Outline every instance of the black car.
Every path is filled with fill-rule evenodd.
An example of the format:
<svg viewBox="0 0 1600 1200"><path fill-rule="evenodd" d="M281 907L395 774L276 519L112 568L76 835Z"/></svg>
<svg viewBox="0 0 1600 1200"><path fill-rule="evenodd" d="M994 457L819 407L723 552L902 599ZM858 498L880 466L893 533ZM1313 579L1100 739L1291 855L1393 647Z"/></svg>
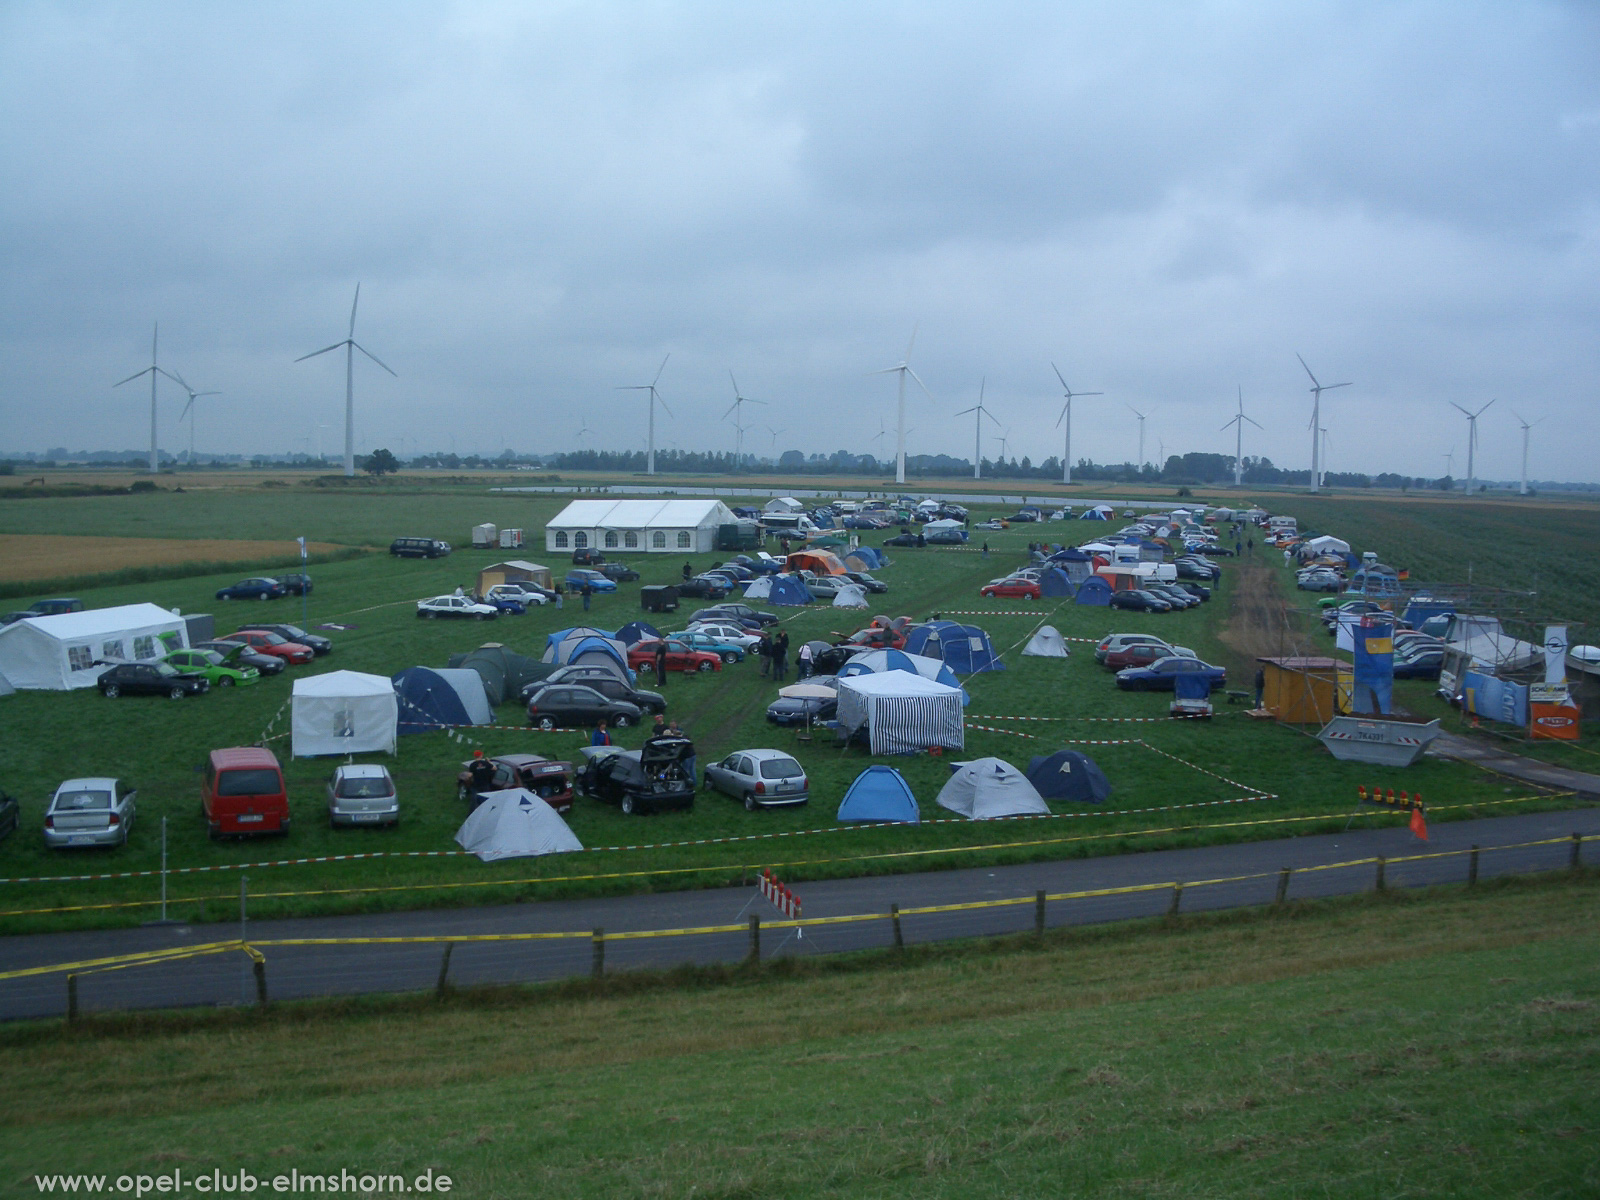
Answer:
<svg viewBox="0 0 1600 1200"><path fill-rule="evenodd" d="M178 671L165 663L127 663L113 666L101 674L97 681L98 689L108 698L136 694L158 694L177 699L206 692L209 688L209 681L201 675Z"/></svg>
<svg viewBox="0 0 1600 1200"><path fill-rule="evenodd" d="M888 592L888 585L865 573L853 571L846 571L846 577L865 588L869 593L882 594Z"/></svg>
<svg viewBox="0 0 1600 1200"><path fill-rule="evenodd" d="M1173 603L1175 608L1187 609L1200 605L1200 599L1187 592L1172 585L1153 583L1142 589Z"/></svg>
<svg viewBox="0 0 1600 1200"><path fill-rule="evenodd" d="M1393 664L1393 677L1397 679L1417 679L1438 680L1442 669L1443 653L1439 651L1423 651L1415 655L1404 659L1397 655Z"/></svg>
<svg viewBox="0 0 1600 1200"><path fill-rule="evenodd" d="M265 600L279 598L286 595L287 591L275 577L252 577L220 589L216 593L216 599L252 599Z"/></svg>
<svg viewBox="0 0 1600 1200"><path fill-rule="evenodd" d="M780 619L773 613L756 611L744 603L727 603L713 606L696 611L689 620L691 624L698 621L722 621L729 620L747 625L754 621L756 628L777 624Z"/></svg>
<svg viewBox="0 0 1600 1200"><path fill-rule="evenodd" d="M884 547L901 547L924 546L926 542L925 535L918 533L904 532L886 540L883 544Z"/></svg>
<svg viewBox="0 0 1600 1200"><path fill-rule="evenodd" d="M546 678L528 684L520 691L523 703L529 702L535 693L550 684L579 684L591 688L610 700L624 701L637 706L645 715L665 712L666 703L664 697L657 692L634 688L608 668L601 666L568 665L560 667Z"/></svg>
<svg viewBox="0 0 1600 1200"><path fill-rule="evenodd" d="M1203 602L1211 599L1211 589L1197 582L1180 582L1172 585L1195 596Z"/></svg>
<svg viewBox="0 0 1600 1200"><path fill-rule="evenodd" d="M817 697L780 697L768 705L765 716L769 722L782 727L805 725L808 713L813 724L835 719L837 712L837 699Z"/></svg>
<svg viewBox="0 0 1600 1200"><path fill-rule="evenodd" d="M267 623L255 622L241 625L238 631L262 631L275 633L289 641L305 645L311 648L318 657L330 654L334 644L328 638L310 633L295 625L284 623Z"/></svg>
<svg viewBox="0 0 1600 1200"><path fill-rule="evenodd" d="M639 750L627 751L612 747L582 746L581 751L586 761L577 777L578 788L587 796L618 804L623 814L692 807L696 791L696 782L689 770L689 761L694 755L693 743L684 737L656 737L648 740Z"/></svg>
<svg viewBox="0 0 1600 1200"><path fill-rule="evenodd" d="M640 580L641 576L638 571L621 563L608 563L600 566L601 574L615 582L628 582Z"/></svg>
<svg viewBox="0 0 1600 1200"><path fill-rule="evenodd" d="M17 829L19 814L19 805L17 800L8 793L0 789L0 839L8 836Z"/></svg>
<svg viewBox="0 0 1600 1200"><path fill-rule="evenodd" d="M1173 606L1171 602L1141 590L1128 589L1114 592L1109 601L1111 607L1144 612L1169 612Z"/></svg>
<svg viewBox="0 0 1600 1200"><path fill-rule="evenodd" d="M313 581L309 575L301 573L294 573L290 574L281 574L276 577L279 583L291 594L309 596L313 590Z"/></svg>
<svg viewBox="0 0 1600 1200"><path fill-rule="evenodd" d="M834 645L814 652L810 674L816 676L829 676L836 675L839 669L857 655L871 648L857 644Z"/></svg>
<svg viewBox="0 0 1600 1200"><path fill-rule="evenodd" d="M642 714L641 707L630 702L610 699L593 687L579 684L551 684L547 682L532 693L527 701L530 724L543 729L590 727L602 719L618 729L638 722Z"/></svg>
<svg viewBox="0 0 1600 1200"><path fill-rule="evenodd" d="M396 557L433 558L448 556L452 549L449 543L437 539L417 537L403 537L394 539L389 552Z"/></svg>
<svg viewBox="0 0 1600 1200"><path fill-rule="evenodd" d="M728 591L725 579L708 577L703 575L697 575L676 585L676 591L679 596L716 600L726 595Z"/></svg>
<svg viewBox="0 0 1600 1200"><path fill-rule="evenodd" d="M605 556L597 549L589 547L581 547L573 551L571 561L574 566L598 566L606 562Z"/></svg>
<svg viewBox="0 0 1600 1200"><path fill-rule="evenodd" d="M260 653L244 643L229 641L207 641L195 643L191 649L210 650L222 655L226 666L237 668L254 667L262 676L275 675L284 671L288 664L282 657Z"/></svg>

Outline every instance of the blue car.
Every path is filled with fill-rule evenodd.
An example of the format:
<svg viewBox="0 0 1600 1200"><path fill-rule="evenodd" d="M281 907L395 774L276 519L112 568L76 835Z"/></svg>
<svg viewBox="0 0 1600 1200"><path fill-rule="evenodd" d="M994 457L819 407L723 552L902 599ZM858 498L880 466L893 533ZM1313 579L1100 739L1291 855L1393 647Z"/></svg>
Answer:
<svg viewBox="0 0 1600 1200"><path fill-rule="evenodd" d="M257 599L262 600L278 598L288 594L288 589L275 578L265 577L257 577L242 580L235 584L218 590L215 598L219 600L236 599Z"/></svg>
<svg viewBox="0 0 1600 1200"><path fill-rule="evenodd" d="M1180 674L1203 674L1210 679L1210 690L1214 691L1224 687L1226 682L1226 668L1209 665L1197 659L1179 656L1172 656L1157 660L1148 666L1127 668L1117 673L1116 679L1118 688L1124 690L1173 690L1175 677Z"/></svg>
<svg viewBox="0 0 1600 1200"><path fill-rule="evenodd" d="M524 615L527 610L527 605L522 601L506 596L491 596L483 596L481 602L493 606L501 612L516 615Z"/></svg>
<svg viewBox="0 0 1600 1200"><path fill-rule="evenodd" d="M593 592L608 592L617 590L617 583L597 570L585 569L574 569L567 574L565 582L570 591L579 591L587 584Z"/></svg>

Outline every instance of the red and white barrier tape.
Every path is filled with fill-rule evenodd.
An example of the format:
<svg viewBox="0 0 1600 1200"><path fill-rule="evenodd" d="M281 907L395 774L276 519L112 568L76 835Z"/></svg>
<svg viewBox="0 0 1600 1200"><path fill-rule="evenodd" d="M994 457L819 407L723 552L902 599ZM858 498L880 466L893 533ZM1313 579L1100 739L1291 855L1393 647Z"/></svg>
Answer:
<svg viewBox="0 0 1600 1200"><path fill-rule="evenodd" d="M790 919L797 919L801 912L801 904L799 899L767 869L763 867L759 883L761 893L780 914Z"/></svg>

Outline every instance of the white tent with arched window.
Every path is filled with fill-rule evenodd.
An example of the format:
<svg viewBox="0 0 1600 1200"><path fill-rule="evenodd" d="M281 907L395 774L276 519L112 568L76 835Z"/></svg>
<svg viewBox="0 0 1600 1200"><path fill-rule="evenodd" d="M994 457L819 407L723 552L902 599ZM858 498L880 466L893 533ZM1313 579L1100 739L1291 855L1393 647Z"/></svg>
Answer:
<svg viewBox="0 0 1600 1200"><path fill-rule="evenodd" d="M546 527L547 549L554 554L587 548L607 553L707 553L715 550L718 526L737 522L736 516L719 499L588 499L571 501Z"/></svg>

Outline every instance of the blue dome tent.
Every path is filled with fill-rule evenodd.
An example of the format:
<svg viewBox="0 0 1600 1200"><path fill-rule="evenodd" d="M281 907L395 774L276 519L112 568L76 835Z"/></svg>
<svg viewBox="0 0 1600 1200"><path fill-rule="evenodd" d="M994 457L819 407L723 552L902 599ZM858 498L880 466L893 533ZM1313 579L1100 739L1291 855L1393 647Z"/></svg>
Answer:
<svg viewBox="0 0 1600 1200"><path fill-rule="evenodd" d="M630 647L639 640L660 638L663 633L645 621L635 621L621 627L616 632L614 639Z"/></svg>
<svg viewBox="0 0 1600 1200"><path fill-rule="evenodd" d="M879 649L859 654L840 667L837 673L838 678L896 670L907 671L952 687L960 688L959 681L951 669L944 661L895 649ZM968 694L962 688L962 706L966 706L971 702Z"/></svg>
<svg viewBox="0 0 1600 1200"><path fill-rule="evenodd" d="M793 575L781 574L770 577L770 589L765 598L771 604L777 606L804 606L811 603L814 597L801 578Z"/></svg>
<svg viewBox="0 0 1600 1200"><path fill-rule="evenodd" d="M869 823L887 822L920 823L920 811L911 789L899 771L886 765L874 765L863 771L853 782L842 800L836 819L842 822Z"/></svg>
<svg viewBox="0 0 1600 1200"><path fill-rule="evenodd" d="M1058 567L1051 567L1043 571L1040 580L1041 595L1045 597L1070 597L1076 592L1076 586L1064 570Z"/></svg>
<svg viewBox="0 0 1600 1200"><path fill-rule="evenodd" d="M965 625L952 621L931 621L908 630L904 650L909 654L941 659L957 675L1007 669L994 650L987 633L977 626Z"/></svg>
<svg viewBox="0 0 1600 1200"><path fill-rule="evenodd" d="M391 677L398 701L397 733L403 735L434 732L444 728L489 723L492 717L481 679L475 670L462 669L440 671L420 666L400 671Z"/></svg>
<svg viewBox="0 0 1600 1200"><path fill-rule="evenodd" d="M1045 800L1057 799L1073 803L1101 803L1110 797L1112 789L1104 773L1093 760L1078 751L1062 750L1047 756L1035 756L1030 760L1026 773L1027 778Z"/></svg>
<svg viewBox="0 0 1600 1200"><path fill-rule="evenodd" d="M1077 605L1109 606L1112 594L1111 585L1099 575L1092 575L1079 584L1074 598Z"/></svg>
<svg viewBox="0 0 1600 1200"><path fill-rule="evenodd" d="M628 668L626 650L622 644L611 638L591 635L567 638L554 647L552 661L569 665L610 665L632 683L634 673Z"/></svg>

